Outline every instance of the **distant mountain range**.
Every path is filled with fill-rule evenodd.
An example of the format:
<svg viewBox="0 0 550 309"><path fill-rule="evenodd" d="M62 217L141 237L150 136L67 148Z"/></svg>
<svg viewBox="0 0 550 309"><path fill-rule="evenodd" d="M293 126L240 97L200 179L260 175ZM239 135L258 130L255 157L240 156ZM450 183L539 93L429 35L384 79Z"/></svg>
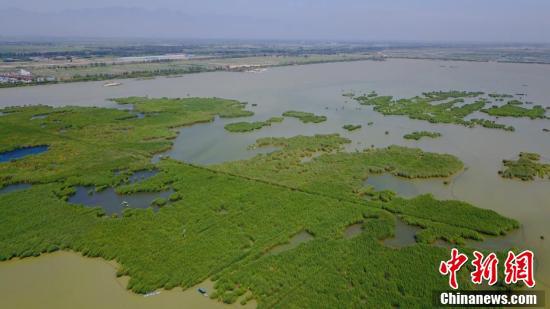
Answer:
<svg viewBox="0 0 550 309"><path fill-rule="evenodd" d="M165 38L222 38L226 37L237 38L262 37L257 24L276 26L276 21L251 17L218 15L199 16L178 11L163 9L152 10L139 8L115 7L110 8L67 10L56 12L36 12L14 8L0 9L0 26L2 36L52 36L69 37L73 36L84 37L142 37Z"/></svg>
<svg viewBox="0 0 550 309"><path fill-rule="evenodd" d="M550 19L546 18L544 7L550 7L550 3L535 8L533 2L529 7L522 3L508 9L490 6L487 1L470 1L470 6L460 7L461 1L414 1L415 6L405 1L375 1L380 5L371 5L371 1L346 0L345 4L333 1L296 1L292 0L266 1L241 0L209 2L202 7L198 4L207 0L188 0L181 3L195 3L185 9L174 4L179 9L154 9L116 6L104 8L56 9L61 6L52 5L49 12L30 9L10 8L0 9L0 36L69 37L133 38L180 39L282 39L299 40L303 39L324 40L465 42L550 42ZM445 6L452 5L454 12Z"/></svg>

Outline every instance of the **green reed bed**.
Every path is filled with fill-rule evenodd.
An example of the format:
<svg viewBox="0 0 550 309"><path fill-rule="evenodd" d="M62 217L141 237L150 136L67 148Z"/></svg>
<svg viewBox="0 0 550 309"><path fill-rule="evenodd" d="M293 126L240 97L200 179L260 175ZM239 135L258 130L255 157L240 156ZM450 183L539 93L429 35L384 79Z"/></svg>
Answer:
<svg viewBox="0 0 550 309"><path fill-rule="evenodd" d="M518 160L503 160L503 165L504 169L498 172L503 178L513 178L520 179L524 181L531 181L537 178L545 178L550 177L550 164L540 162L541 157L538 153L520 152Z"/></svg>
<svg viewBox="0 0 550 309"><path fill-rule="evenodd" d="M225 129L230 132L236 132L240 133L254 131L254 130L258 130L264 127L269 126L273 123L279 123L283 121L285 119L282 117L272 117L265 121L247 122L241 122L231 123L224 126Z"/></svg>
<svg viewBox="0 0 550 309"><path fill-rule="evenodd" d="M342 128L348 131L354 131L362 128L362 126L360 125L347 124L342 127Z"/></svg>
<svg viewBox="0 0 550 309"><path fill-rule="evenodd" d="M357 102L363 105L372 106L374 110L385 115L397 115L406 116L412 119L427 121L431 123L441 123L454 124L472 127L479 125L488 128L493 128L514 131L514 127L495 123L494 121L479 119L468 120L467 118L476 112L483 111L489 100L485 97L483 92L445 91L440 91L436 92L427 92L419 96L408 98L394 99L393 96L379 96L376 92L354 97ZM475 100L471 103L467 103L466 99ZM539 113L538 108L535 112Z"/></svg>
<svg viewBox="0 0 550 309"><path fill-rule="evenodd" d="M414 131L414 132L407 134L403 136L404 139L415 140L419 140L424 137L435 138L441 137L443 135L442 134L437 132L423 131Z"/></svg>
<svg viewBox="0 0 550 309"><path fill-rule="evenodd" d="M319 116L312 113L305 112L299 111L287 111L282 114L285 117L291 117L296 118L303 122L304 123L318 123L323 122L327 120L327 116Z"/></svg>
<svg viewBox="0 0 550 309"><path fill-rule="evenodd" d="M501 106L494 106L487 109L482 109L482 112L486 113L492 116L507 117L527 117L531 119L541 119L545 118L546 110L542 106L536 105L531 108L525 108L521 106L522 102L517 100L513 100Z"/></svg>
<svg viewBox="0 0 550 309"><path fill-rule="evenodd" d="M153 155L169 148L180 126L210 121L217 117L238 117L250 115L240 102L215 98L155 99L137 97L115 100L124 104L133 104L134 111L112 109L75 107L53 108L40 106L8 109L9 113L0 117L1 151L28 145L47 144L51 146L47 153L0 164L0 187L13 183L33 183L32 188L0 195L0 260L32 256L59 250L73 250L87 256L117 261L120 266L116 274L130 276L127 288L141 294L158 289L189 288L209 278L215 281L215 290L210 296L225 303L256 301L259 307L329 307L361 305L368 307L394 306L399 307L430 307L433 290L448 288L447 279L433 269L441 260L448 259L448 250L430 244L436 239L444 239L459 244L466 239L480 239L487 235L499 235L518 227L519 223L491 211L458 201L439 201L428 195L406 200L391 194L377 200L368 200L361 192L364 180L371 174L386 173L408 178L441 177L452 175L463 169L463 164L454 156L396 146L353 153L343 152L343 146L351 141L336 134L279 138L264 138L257 141L256 147L275 145L282 150L244 160L203 167L165 159L153 165L150 161ZM114 188L117 193L156 192L171 188L174 192L169 198L155 201L161 209L125 209L120 217L106 216L102 209L70 204L66 201L79 185ZM394 236L396 216L404 217L408 223L423 227L417 236L418 244L398 250L384 246L381 240ZM315 239L275 255L266 254L271 248L288 242L294 235L304 230L313 235ZM127 183L129 172L155 168L160 172L143 181ZM341 237L347 226L363 221L361 234L351 240ZM459 276L461 287L472 288L467 271L460 271ZM49 112L48 118L29 122L30 116ZM145 118L126 117L137 112L148 114ZM422 289L418 288L418 278L422 278ZM68 128L62 135L59 128Z"/></svg>

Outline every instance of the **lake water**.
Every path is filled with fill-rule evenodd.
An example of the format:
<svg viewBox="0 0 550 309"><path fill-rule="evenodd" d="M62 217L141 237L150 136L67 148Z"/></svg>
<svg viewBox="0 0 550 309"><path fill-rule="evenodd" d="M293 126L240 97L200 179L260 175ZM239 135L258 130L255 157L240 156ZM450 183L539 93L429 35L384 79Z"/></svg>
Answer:
<svg viewBox="0 0 550 309"><path fill-rule="evenodd" d="M252 157L256 153L246 148L261 136L293 136L299 134L338 133L353 140L347 150L361 149L372 146L383 147L393 144L422 148L427 151L454 154L465 163L466 171L451 178L449 186L444 186L441 179L414 181L412 187L390 177L374 179L378 186L404 192L404 187L411 194L432 192L436 197L460 199L516 219L523 225L520 231L511 233L506 239L506 244L534 250L537 261L537 284L550 285L550 226L547 222L550 217L550 180L524 182L500 178L497 173L501 166L502 159L514 159L520 151L538 152L547 160L550 156L550 134L541 130L550 127L550 120L509 119L500 117L497 121L515 126L517 132L480 128L468 128L456 125L432 124L399 116L384 116L343 96L343 92L353 90L360 92L375 90L380 94L408 97L435 90L461 90L506 93L526 93L524 100L550 107L550 65L430 61L426 60L395 60L372 62L335 63L274 68L260 74L225 72L204 73L172 78L158 78L151 80L126 80L120 87L103 87L103 82L76 83L6 89L0 89L0 106L32 104L97 106L116 107L108 98L129 96L174 97L196 96L229 98L251 103L246 107L256 113L247 120L264 120L290 109L311 112L329 117L327 121L319 124L303 124L296 119L286 118L283 122L249 133L230 133L222 129L224 125L237 119L218 119L214 122L182 128L173 148L165 154L184 161L200 164L209 164ZM405 134L421 130L441 132L442 137L436 139L406 140L401 137ZM345 124L361 124L362 128L351 133L341 128Z"/></svg>
<svg viewBox="0 0 550 309"><path fill-rule="evenodd" d="M40 154L48 150L48 146L44 145L40 145L42 146L38 146L19 148L11 151L1 152L0 153L0 163L5 162L7 162L22 158L27 156Z"/></svg>
<svg viewBox="0 0 550 309"><path fill-rule="evenodd" d="M208 280L183 292L180 287L169 291L161 290L158 295L146 297L130 292L125 289L128 277L116 278L115 274L118 267L116 263L97 258L87 258L72 252L57 252L34 258L18 259L0 263L0 307L8 309L27 308L57 309L62 308L117 309L126 308L131 309L149 308L184 309L207 308L254 308L253 302L246 306L236 305L226 305L212 300L197 292L198 287L206 288L209 293L213 290L213 283Z"/></svg>

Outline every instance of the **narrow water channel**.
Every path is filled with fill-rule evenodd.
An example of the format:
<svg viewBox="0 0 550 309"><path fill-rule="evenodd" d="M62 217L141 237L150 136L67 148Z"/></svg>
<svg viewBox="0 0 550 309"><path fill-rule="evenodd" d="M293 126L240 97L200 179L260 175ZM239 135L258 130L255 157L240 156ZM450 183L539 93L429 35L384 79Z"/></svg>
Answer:
<svg viewBox="0 0 550 309"><path fill-rule="evenodd" d="M0 163L4 162L8 162L22 158L27 156L36 155L47 151L49 147L50 146L44 145L39 145L41 146L24 147L9 151L3 152L0 153Z"/></svg>

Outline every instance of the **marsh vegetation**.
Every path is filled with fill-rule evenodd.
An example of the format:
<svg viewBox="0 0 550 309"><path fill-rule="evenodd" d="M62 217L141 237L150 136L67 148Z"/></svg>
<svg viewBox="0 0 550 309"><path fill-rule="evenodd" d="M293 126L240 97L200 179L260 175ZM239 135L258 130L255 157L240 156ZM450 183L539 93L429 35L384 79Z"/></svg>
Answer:
<svg viewBox="0 0 550 309"><path fill-rule="evenodd" d="M304 123L318 123L323 122L327 120L327 116L319 116L312 113L305 112L299 111L287 111L282 114L285 117L291 117L296 118L303 122Z"/></svg>
<svg viewBox="0 0 550 309"><path fill-rule="evenodd" d="M443 135L442 134L437 132L423 131L414 131L414 132L404 135L403 138L406 139L419 140L424 137L435 138L440 137Z"/></svg>
<svg viewBox="0 0 550 309"><path fill-rule="evenodd" d="M215 282L215 291L210 297L228 303L255 299L260 307L334 307L361 304L367 307L381 307L391 298L393 306L408 307L431 306L432 290L447 288L447 279L433 271L433 266L449 256L447 251L431 244L440 239L462 246L468 239L482 239L488 235L501 235L519 227L519 222L462 201L436 199L429 194L407 199L388 192L382 194L367 190L363 183L368 176L384 173L407 178L447 177L461 171L465 165L455 156L397 146L346 153L343 147L351 141L337 134L258 139L254 147L278 147L277 151L244 160L203 167L164 159L152 165L151 157L170 148L179 127L212 120L216 117L242 117L251 115L240 102L216 98L192 98L180 99L131 97L115 100L122 104L133 104L133 111L102 108L72 107L53 108L44 106L8 108L0 119L1 152L26 145L50 145L46 153L0 164L0 187L18 183L33 184L24 190L0 194L0 260L33 256L58 250L73 250L88 256L118 261L118 275L131 277L126 288L143 294L162 288L189 288L211 277ZM116 216L107 216L104 209L74 204L67 201L80 186L89 186L91 196L112 190L119 195L171 191L154 202L159 210L127 208ZM415 243L398 250L384 245L383 240L395 236L398 217L405 223L419 228ZM290 241L305 231L309 234L308 241L275 254L266 254L270 249ZM348 227L361 222L361 232L348 239L342 236ZM156 171L151 177L130 181L135 171ZM458 276L462 287L474 289L465 270ZM31 115L49 113L41 122L28 121ZM455 97L463 93L436 94L425 98ZM321 117L306 113L306 119L313 122ZM424 288L418 289L418 277L424 278ZM146 116L137 120L135 112Z"/></svg>
<svg viewBox="0 0 550 309"><path fill-rule="evenodd" d="M546 110L542 106L538 105L534 106L531 108L526 108L521 106L523 103L517 100L512 100L504 105L500 106L493 106L487 109L482 109L481 111L488 114L492 116L507 117L527 117L531 119L541 119L545 118Z"/></svg>
<svg viewBox="0 0 550 309"><path fill-rule="evenodd" d="M543 178L550 177L550 164L540 162L541 157L538 153L521 152L517 160L503 160L504 169L498 172L503 178L515 178L520 179L524 181L531 181L537 178Z"/></svg>
<svg viewBox="0 0 550 309"><path fill-rule="evenodd" d="M244 132L248 132L260 129L266 126L270 126L273 123L279 123L283 121L285 119L282 117L273 117L265 121L247 122L237 122L228 124L224 126L225 129L230 132L237 132L241 133Z"/></svg>
<svg viewBox="0 0 550 309"><path fill-rule="evenodd" d="M426 92L421 95L410 98L394 99L393 96L380 96L375 92L353 97L356 101L363 105L373 106L374 110L385 115L398 115L407 116L412 119L423 120L432 123L450 123L472 127L479 125L488 128L493 128L514 131L514 127L497 123L491 120L483 119L476 119L466 120L467 117L479 111L484 111L484 107L489 103L489 100L483 96L484 92L446 91L440 91L436 92ZM503 109L487 111L489 113L505 113L511 108L507 107ZM525 112L528 115L540 113L539 109L534 108ZM466 102L466 99L475 100L470 103ZM517 110L517 106L513 105L513 109ZM516 113L508 113L511 115L516 115Z"/></svg>
<svg viewBox="0 0 550 309"><path fill-rule="evenodd" d="M359 129L363 127L360 125L346 124L348 125L344 125L343 128L344 129L348 131L354 131Z"/></svg>

